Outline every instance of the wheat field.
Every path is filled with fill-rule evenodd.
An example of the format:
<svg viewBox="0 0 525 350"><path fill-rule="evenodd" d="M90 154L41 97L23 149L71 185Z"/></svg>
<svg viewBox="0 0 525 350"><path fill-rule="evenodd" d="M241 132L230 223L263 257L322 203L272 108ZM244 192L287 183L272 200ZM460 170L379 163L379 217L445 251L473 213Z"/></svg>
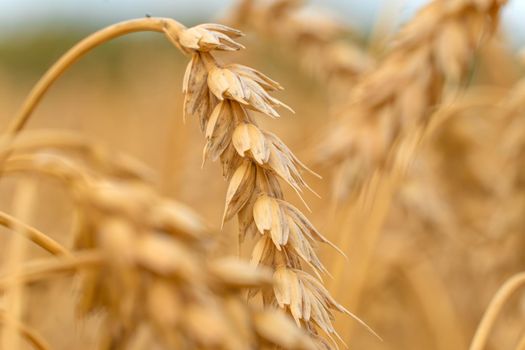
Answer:
<svg viewBox="0 0 525 350"><path fill-rule="evenodd" d="M37 349L218 349L525 350L525 260L523 255L525 227L525 62L501 27L501 11L508 5L506 0L431 0L396 30L397 14L387 8L367 35L310 8L307 0L239 0L219 17L188 24L181 18L147 16L105 25L93 32L83 30L34 32L0 44L0 350Z"/></svg>

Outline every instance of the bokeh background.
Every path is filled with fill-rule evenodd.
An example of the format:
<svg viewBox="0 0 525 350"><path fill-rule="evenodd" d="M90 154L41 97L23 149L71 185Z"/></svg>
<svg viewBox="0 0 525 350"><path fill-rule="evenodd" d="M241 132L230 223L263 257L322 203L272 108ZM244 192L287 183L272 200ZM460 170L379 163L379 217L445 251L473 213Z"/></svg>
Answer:
<svg viewBox="0 0 525 350"><path fill-rule="evenodd" d="M43 2L36 0L4 0L0 5L0 37L7 41L11 35L19 33L62 23L68 27L83 26L90 28L95 28L106 23L142 16L149 14L155 16L168 16L177 17L191 22L196 21L216 19L226 12L226 9L232 6L236 0L157 0L153 1L141 0L105 0L83 1L51 0ZM398 14L399 22L404 21L411 17L428 0L371 0L367 1L351 0L312 0L311 5L334 13L341 20L364 31L375 23L382 9L386 7L394 8ZM525 42L525 25L522 20L525 15L525 3L518 0L511 0L503 12L504 26L507 32L511 33L512 41L517 47L523 46Z"/></svg>

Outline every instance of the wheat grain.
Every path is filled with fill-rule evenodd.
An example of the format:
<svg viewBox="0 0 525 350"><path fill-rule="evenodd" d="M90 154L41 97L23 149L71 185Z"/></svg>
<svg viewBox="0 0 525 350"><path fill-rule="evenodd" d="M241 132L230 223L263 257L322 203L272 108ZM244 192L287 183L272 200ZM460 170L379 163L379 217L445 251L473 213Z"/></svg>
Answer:
<svg viewBox="0 0 525 350"><path fill-rule="evenodd" d="M25 235L29 239L50 253L56 255L65 255L69 254L68 250L57 242L51 238L47 235L35 228L26 224L4 212L0 212L0 224L8 228L13 229L18 228L22 228L21 233Z"/></svg>

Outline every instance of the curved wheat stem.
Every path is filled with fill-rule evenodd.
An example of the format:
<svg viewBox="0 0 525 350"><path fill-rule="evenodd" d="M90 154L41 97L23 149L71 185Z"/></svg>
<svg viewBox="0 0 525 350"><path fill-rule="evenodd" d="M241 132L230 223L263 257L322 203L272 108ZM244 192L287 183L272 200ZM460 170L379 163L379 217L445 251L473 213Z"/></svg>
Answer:
<svg viewBox="0 0 525 350"><path fill-rule="evenodd" d="M88 52L94 48L108 41L120 36L135 32L145 31L164 32L183 27L179 23L172 19L166 18L142 18L121 22L105 28L91 35L78 43L59 59L42 77L27 96L20 109L5 131L6 135L13 135L19 132L25 125L29 119L32 113L42 98L54 82L64 73L66 69L72 65Z"/></svg>
<svg viewBox="0 0 525 350"><path fill-rule="evenodd" d="M501 310L510 297L520 288L525 284L525 272L522 272L513 276L504 283L496 293L490 302L477 328L471 343L469 350L480 350L484 349L489 335Z"/></svg>
<svg viewBox="0 0 525 350"><path fill-rule="evenodd" d="M22 228L22 233L33 242L45 250L54 255L66 255L70 254L68 250L59 243L54 240L39 230L29 225L28 225L6 213L0 211L0 224L10 229Z"/></svg>

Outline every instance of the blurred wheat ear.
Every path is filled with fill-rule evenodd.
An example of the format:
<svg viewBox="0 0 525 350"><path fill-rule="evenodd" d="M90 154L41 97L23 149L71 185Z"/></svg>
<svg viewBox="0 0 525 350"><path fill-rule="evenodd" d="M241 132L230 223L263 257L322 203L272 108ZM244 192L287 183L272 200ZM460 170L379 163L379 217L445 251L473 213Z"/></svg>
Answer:
<svg viewBox="0 0 525 350"><path fill-rule="evenodd" d="M344 198L361 187L376 169L381 168L389 169L389 161L399 139L408 135L427 123L433 109L440 103L444 87L448 85L454 85L459 87L471 67L476 51L498 27L500 10L507 0L490 0L486 1L470 0L439 0L432 2L421 9L402 29L394 41L391 49L375 69L363 74L353 88L349 89L345 104L340 107L339 119L322 135L317 152L317 159L321 162L338 164L343 170L335 191L338 198Z"/></svg>
<svg viewBox="0 0 525 350"><path fill-rule="evenodd" d="M80 294L78 300L78 311L81 318L87 318L95 312L103 313L103 326L100 343L100 349L126 349L137 343L139 330L146 330L149 335L149 345L177 349L212 348L235 349L273 347L295 350L311 350L315 348L313 341L280 311L262 308L248 304L242 295L246 289L271 287L272 272L232 258L211 258L212 237L206 226L193 211L180 203L160 196L138 173L129 170L112 156L92 158L89 153L82 159L73 156L71 150L61 145L49 146L49 138L30 132L21 135L11 146L10 155L3 163L3 177L18 175L44 177L58 180L70 196L81 215L81 224L74 238L75 244L71 252L62 256L20 263L5 276L0 277L0 294L15 292L11 287L28 288L35 283L50 282L53 277L72 274L80 279ZM7 313L0 318L14 332L19 332L39 349L51 348L35 332L12 319L12 313ZM23 209L32 207L24 202ZM85 145L85 149L92 149L93 145ZM39 199L30 198L34 204Z"/></svg>

